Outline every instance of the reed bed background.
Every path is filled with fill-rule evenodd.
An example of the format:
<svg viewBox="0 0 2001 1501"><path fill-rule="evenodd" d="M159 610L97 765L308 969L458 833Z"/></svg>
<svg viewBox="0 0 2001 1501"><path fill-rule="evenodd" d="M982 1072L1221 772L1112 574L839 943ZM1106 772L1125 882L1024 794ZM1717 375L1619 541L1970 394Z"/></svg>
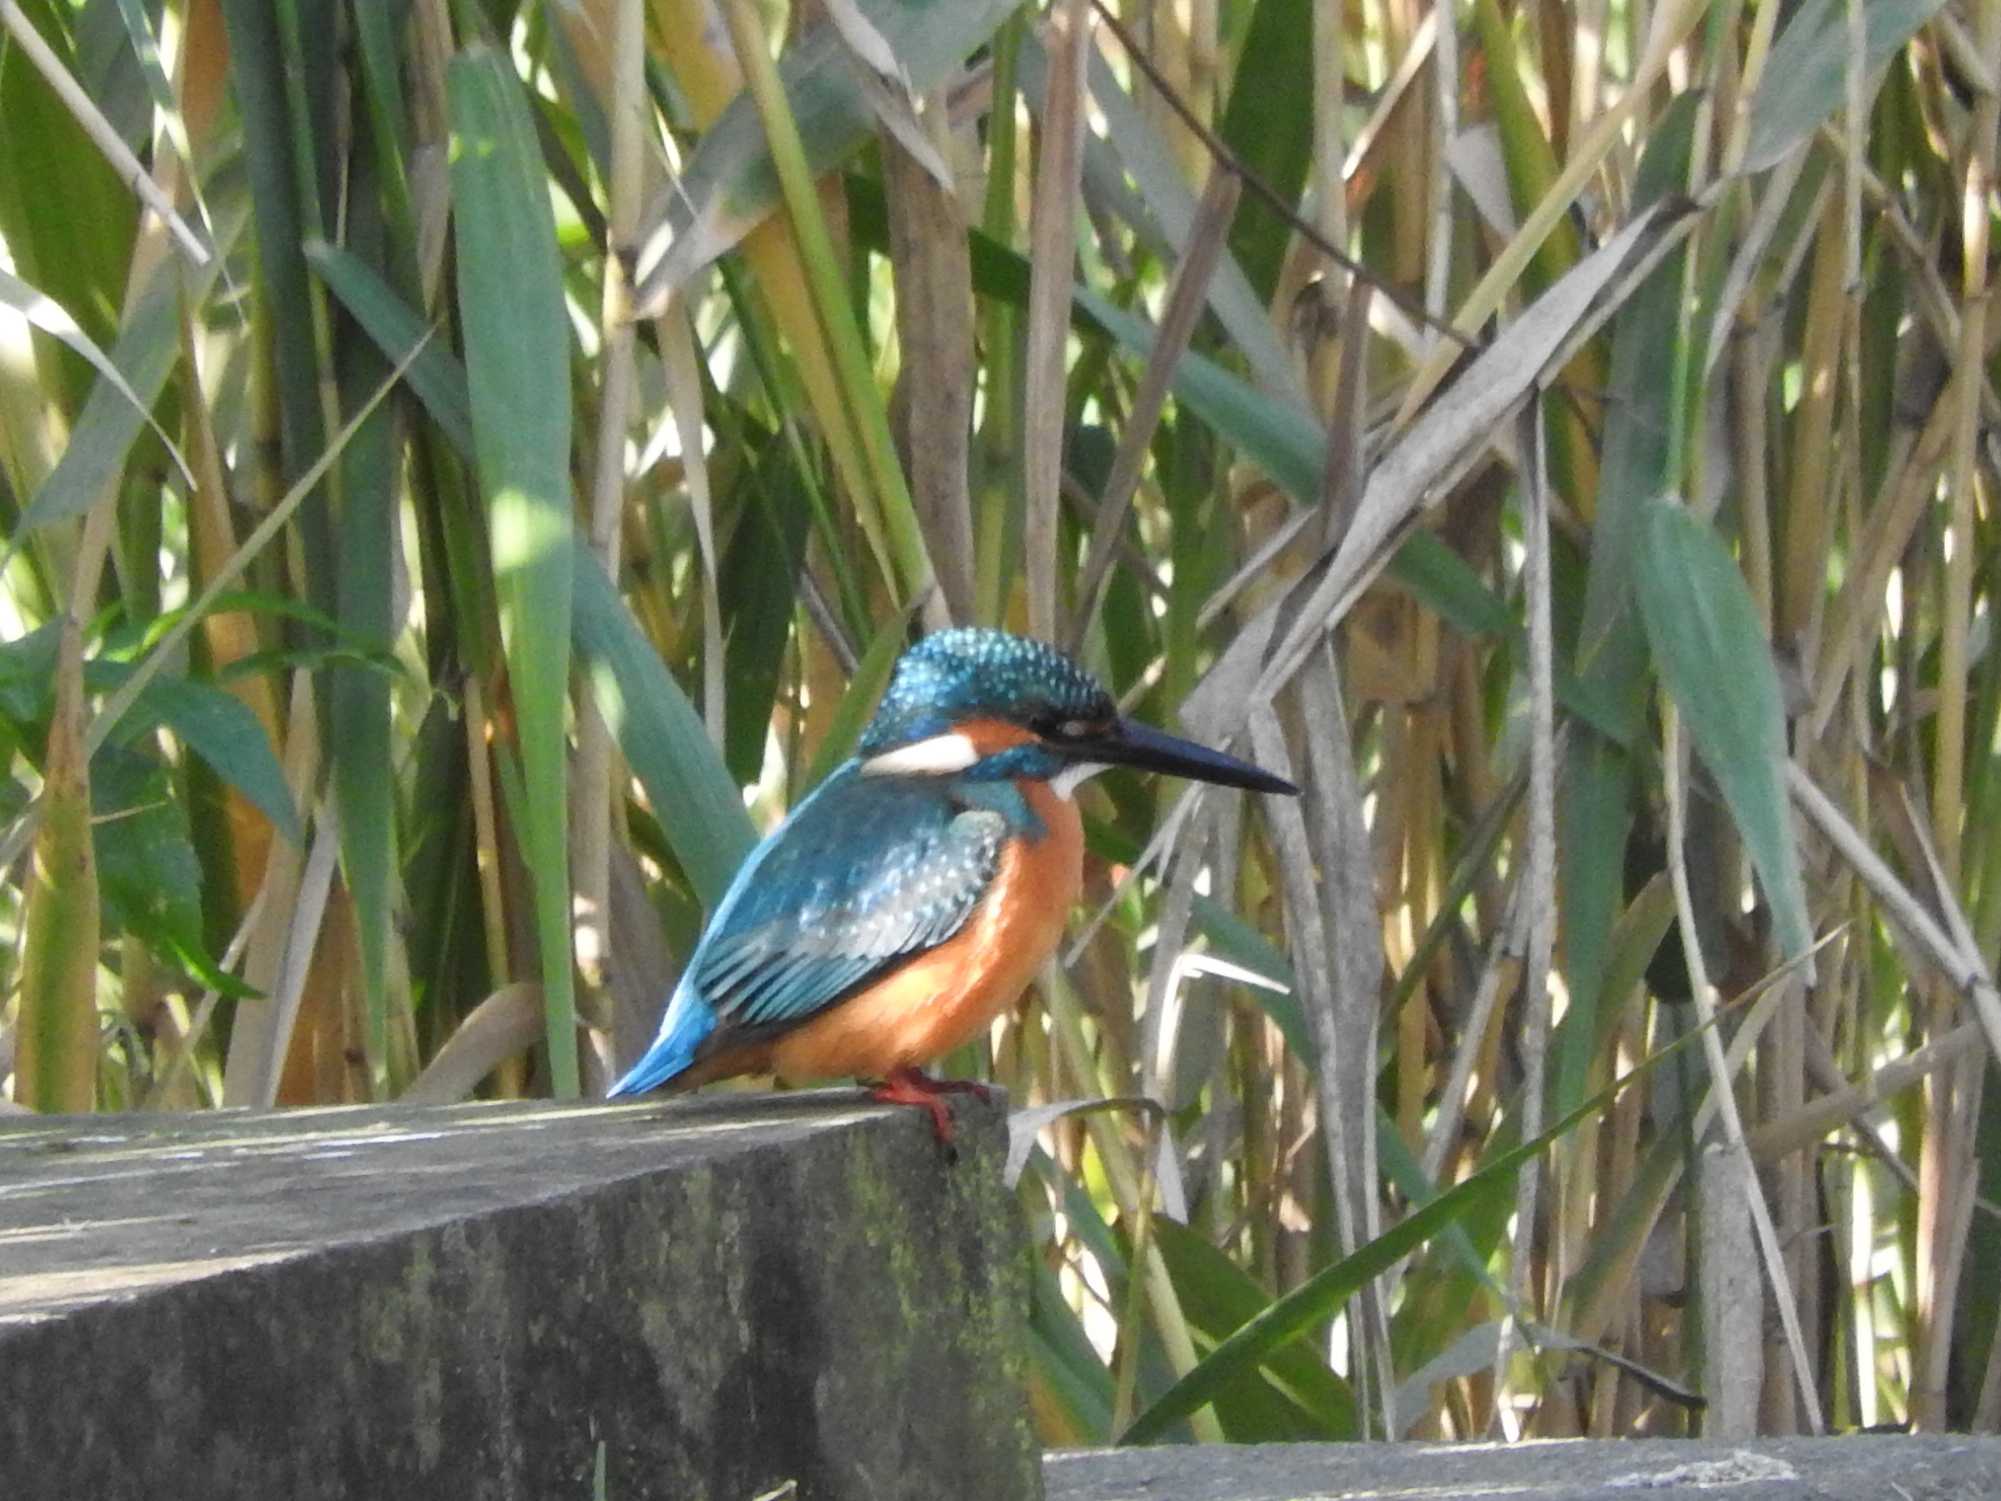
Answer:
<svg viewBox="0 0 2001 1501"><path fill-rule="evenodd" d="M1995 648L1996 335L1988 326L2001 0L1470 0L1049 0L544 0L0 0L0 929L0 1069L15 1109L86 1111L594 1093L643 1040L703 917L753 837L848 751L900 646L945 622L1001 623L1073 646L1134 712L1254 756L1305 788L1297 803L1107 776L1087 792L1088 904L1021 1014L952 1068L1010 1088L1032 1255L1034 1413L1049 1442L2001 1426L1998 1093L1982 1089L2001 1042L2001 655Z"/></svg>

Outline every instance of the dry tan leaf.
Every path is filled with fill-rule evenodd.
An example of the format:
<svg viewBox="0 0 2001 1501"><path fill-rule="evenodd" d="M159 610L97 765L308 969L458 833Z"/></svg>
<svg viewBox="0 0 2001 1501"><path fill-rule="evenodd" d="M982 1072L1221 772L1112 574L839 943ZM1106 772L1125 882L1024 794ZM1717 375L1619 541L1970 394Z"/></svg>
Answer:
<svg viewBox="0 0 2001 1501"><path fill-rule="evenodd" d="M451 1104L468 1098L483 1078L502 1062L534 1045L543 1036L542 993L540 984L521 980L502 987L485 997L466 1016L431 1061L400 1098L403 1104Z"/></svg>

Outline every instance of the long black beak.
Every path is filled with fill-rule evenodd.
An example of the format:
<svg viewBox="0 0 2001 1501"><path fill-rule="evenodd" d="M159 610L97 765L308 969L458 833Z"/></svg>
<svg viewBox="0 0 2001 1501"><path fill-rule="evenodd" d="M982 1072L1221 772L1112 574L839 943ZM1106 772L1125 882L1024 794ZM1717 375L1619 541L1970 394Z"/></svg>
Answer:
<svg viewBox="0 0 2001 1501"><path fill-rule="evenodd" d="M1162 772L1186 778L1266 793L1297 795L1296 786L1249 763L1130 719L1119 719L1105 733L1067 742L1062 748L1079 762L1094 762Z"/></svg>

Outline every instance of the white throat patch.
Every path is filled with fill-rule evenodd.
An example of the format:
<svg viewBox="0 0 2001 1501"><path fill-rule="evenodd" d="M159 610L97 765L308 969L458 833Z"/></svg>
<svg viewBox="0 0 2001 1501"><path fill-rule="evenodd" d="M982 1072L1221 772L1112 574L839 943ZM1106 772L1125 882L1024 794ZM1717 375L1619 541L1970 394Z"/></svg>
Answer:
<svg viewBox="0 0 2001 1501"><path fill-rule="evenodd" d="M1108 769L1106 764L1101 763L1079 762L1067 767L1050 780L1050 786L1059 797L1067 801L1073 798L1077 788L1094 776Z"/></svg>
<svg viewBox="0 0 2001 1501"><path fill-rule="evenodd" d="M860 773L867 776L898 775L946 775L966 770L981 758L970 737L950 731L871 757L861 763Z"/></svg>

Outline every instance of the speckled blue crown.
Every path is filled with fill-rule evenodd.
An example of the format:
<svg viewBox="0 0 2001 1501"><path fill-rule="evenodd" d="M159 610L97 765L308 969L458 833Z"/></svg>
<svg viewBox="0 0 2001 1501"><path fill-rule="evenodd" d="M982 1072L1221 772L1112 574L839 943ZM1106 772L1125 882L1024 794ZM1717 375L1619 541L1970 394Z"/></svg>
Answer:
<svg viewBox="0 0 2001 1501"><path fill-rule="evenodd" d="M860 754L868 756L943 733L969 718L988 716L1025 721L1042 714L1081 719L1108 718L1116 707L1099 682L1059 651L1045 643L989 628L958 628L929 635L900 657L882 701L860 742Z"/></svg>

